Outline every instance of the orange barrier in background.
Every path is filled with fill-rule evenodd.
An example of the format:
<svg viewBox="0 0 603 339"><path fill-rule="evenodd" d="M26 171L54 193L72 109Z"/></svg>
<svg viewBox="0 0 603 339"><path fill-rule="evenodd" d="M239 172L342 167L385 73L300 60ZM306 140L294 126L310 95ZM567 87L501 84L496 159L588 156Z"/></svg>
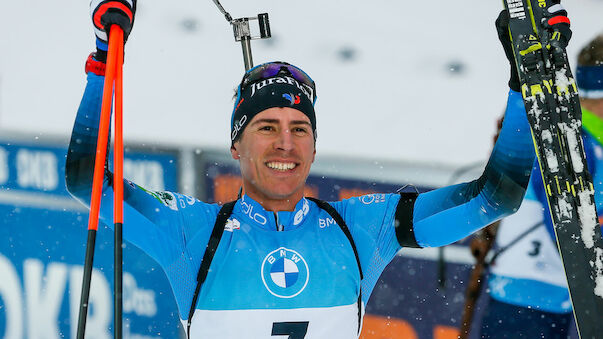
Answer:
<svg viewBox="0 0 603 339"><path fill-rule="evenodd" d="M404 320L392 317L386 317L369 314L366 314L364 318L363 329L359 339L419 339L419 338L413 326ZM433 339L456 339L460 333L458 328L448 326L436 325L433 330ZM424 339L428 338L420 338Z"/></svg>

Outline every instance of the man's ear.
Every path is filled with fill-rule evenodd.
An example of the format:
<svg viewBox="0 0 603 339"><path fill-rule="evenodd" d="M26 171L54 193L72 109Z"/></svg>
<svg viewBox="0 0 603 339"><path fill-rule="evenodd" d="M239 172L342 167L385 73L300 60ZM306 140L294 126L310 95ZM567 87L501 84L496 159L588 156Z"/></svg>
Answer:
<svg viewBox="0 0 603 339"><path fill-rule="evenodd" d="M236 147L238 143L237 141L236 143L232 145L230 149L231 155L233 159L238 160L240 159L240 154Z"/></svg>

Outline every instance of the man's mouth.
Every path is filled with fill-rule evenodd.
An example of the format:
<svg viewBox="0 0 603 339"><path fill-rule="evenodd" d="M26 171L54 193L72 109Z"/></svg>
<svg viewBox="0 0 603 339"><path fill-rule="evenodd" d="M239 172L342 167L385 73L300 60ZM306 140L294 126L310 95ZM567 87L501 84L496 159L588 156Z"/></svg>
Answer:
<svg viewBox="0 0 603 339"><path fill-rule="evenodd" d="M265 163L267 164L265 165L269 168L280 171L286 171L294 169L297 165L296 163L290 162L282 162L273 161Z"/></svg>

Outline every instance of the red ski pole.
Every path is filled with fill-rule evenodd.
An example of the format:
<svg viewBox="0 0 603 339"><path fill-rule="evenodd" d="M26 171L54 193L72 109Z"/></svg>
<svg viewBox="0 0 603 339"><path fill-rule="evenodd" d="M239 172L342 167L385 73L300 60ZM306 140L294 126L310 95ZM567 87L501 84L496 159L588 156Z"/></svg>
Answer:
<svg viewBox="0 0 603 339"><path fill-rule="evenodd" d="M119 26L114 26L111 31L118 30L119 34L116 35L118 47L115 80L115 130L114 159L114 178L113 182L114 194L114 339L122 339L122 286L123 268L122 237L123 215L123 55L123 33Z"/></svg>
<svg viewBox="0 0 603 339"><path fill-rule="evenodd" d="M82 286L78 320L77 339L84 339L88 308L89 295L95 245L96 233L98 226L100 205L102 194L102 188L109 130L114 79L116 70L117 54L119 43L117 35L122 35L122 40L121 45L123 45L123 33L121 28L115 29L114 25L109 38L109 45L107 57L107 62L99 127L99 134L97 139L97 143L90 209L88 224L88 234Z"/></svg>

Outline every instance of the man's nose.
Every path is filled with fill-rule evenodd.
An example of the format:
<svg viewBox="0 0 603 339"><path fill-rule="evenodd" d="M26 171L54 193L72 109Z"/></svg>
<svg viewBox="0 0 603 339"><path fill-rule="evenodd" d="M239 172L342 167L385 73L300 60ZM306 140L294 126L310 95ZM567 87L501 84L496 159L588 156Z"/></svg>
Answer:
<svg viewBox="0 0 603 339"><path fill-rule="evenodd" d="M294 148L293 137L291 131L288 129L282 129L279 135L275 145L277 149L288 151L292 150Z"/></svg>

